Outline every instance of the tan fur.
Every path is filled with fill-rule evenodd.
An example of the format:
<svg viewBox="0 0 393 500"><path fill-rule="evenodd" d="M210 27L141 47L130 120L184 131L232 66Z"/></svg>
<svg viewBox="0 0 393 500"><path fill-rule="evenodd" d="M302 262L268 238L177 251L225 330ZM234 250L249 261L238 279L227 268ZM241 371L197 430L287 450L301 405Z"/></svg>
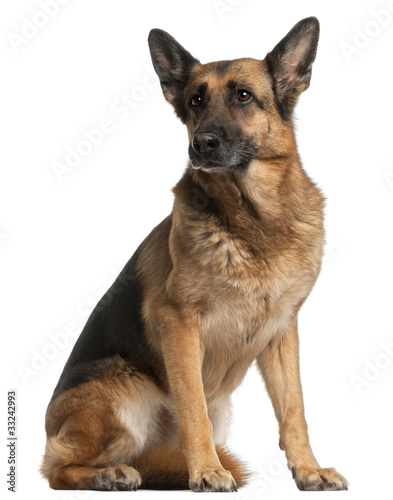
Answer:
<svg viewBox="0 0 393 500"><path fill-rule="evenodd" d="M171 447L167 445L163 445L155 448L149 452L141 455L133 462L133 466L138 470L143 478L143 482L141 488L154 489L185 489L189 488L188 468L186 460L184 456L177 447ZM219 458L220 462L225 469L230 471L238 486L243 486L250 475L247 471L242 463L222 446L216 446L216 451Z"/></svg>
<svg viewBox="0 0 393 500"><path fill-rule="evenodd" d="M259 148L246 171L238 169L213 175L190 167L174 189L175 199L172 214L155 229L143 243L137 266L143 293L142 307L145 337L152 354L163 369L157 380L131 366L118 356L106 361L101 376L62 393L49 405L46 422L48 440L42 470L53 488L133 489L137 487L190 488L196 491L232 491L246 480L247 474L241 464L223 449L230 413L230 395L243 379L251 363L256 359L272 401L280 428L280 443L300 489L346 489L346 480L332 469L321 469L310 447L305 419L299 369L297 314L312 288L320 270L324 242L323 213L324 200L319 190L304 172L299 159L291 120L283 120L276 106L271 77L265 61L243 59L233 62L223 76L222 63L195 64L183 95L188 101L202 84L207 84L210 92L210 119L219 113L229 124L235 117L223 98L231 81L239 81L240 89L252 85L257 97L264 103L263 109L254 106L240 126ZM220 214L221 220L198 207L211 201ZM196 117L191 114L186 123L190 139L197 125ZM175 97L172 90L163 89L166 97L171 103Z"/></svg>

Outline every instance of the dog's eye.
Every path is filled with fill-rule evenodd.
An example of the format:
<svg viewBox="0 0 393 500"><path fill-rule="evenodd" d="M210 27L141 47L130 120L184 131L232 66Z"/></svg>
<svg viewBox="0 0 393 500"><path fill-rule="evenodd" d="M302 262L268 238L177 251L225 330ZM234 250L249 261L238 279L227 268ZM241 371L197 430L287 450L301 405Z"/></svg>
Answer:
<svg viewBox="0 0 393 500"><path fill-rule="evenodd" d="M239 90L237 94L237 98L239 101L244 103L245 102L249 101L252 97L251 93L249 91L241 89L242 90Z"/></svg>
<svg viewBox="0 0 393 500"><path fill-rule="evenodd" d="M202 98L201 96L197 94L192 97L191 102L192 106L197 107L201 105L202 103Z"/></svg>

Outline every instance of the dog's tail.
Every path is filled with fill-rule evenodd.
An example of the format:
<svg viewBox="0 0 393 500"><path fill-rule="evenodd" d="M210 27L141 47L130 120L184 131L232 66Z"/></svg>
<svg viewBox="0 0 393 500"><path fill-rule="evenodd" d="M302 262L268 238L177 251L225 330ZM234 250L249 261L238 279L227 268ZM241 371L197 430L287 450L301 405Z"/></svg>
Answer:
<svg viewBox="0 0 393 500"><path fill-rule="evenodd" d="M141 474L142 482L141 488L165 490L181 490L189 488L189 478L186 460L184 456L176 446L161 445L139 456L131 465ZM238 487L239 486L245 485L250 474L243 463L222 446L216 446L216 450L220 461L224 469L230 471Z"/></svg>

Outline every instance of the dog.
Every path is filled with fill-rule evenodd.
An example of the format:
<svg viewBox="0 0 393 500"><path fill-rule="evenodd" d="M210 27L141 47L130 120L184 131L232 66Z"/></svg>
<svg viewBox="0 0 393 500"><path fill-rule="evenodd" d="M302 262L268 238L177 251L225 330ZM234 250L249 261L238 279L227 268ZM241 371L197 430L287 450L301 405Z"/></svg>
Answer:
<svg viewBox="0 0 393 500"><path fill-rule="evenodd" d="M294 135L293 112L299 94L308 88L319 37L319 21L311 17L298 22L263 60L243 59L202 64L166 32L153 28L148 39L153 64L165 97L187 128L189 140L189 163L183 176L175 187L173 211L145 239L90 316L64 368L46 412L47 441L41 471L53 489L134 490L141 488L231 492L247 482L250 476L244 464L224 447L230 413L230 395L243 379L254 359L262 375L279 424L279 442L299 490L347 490L347 480L332 468L321 468L310 448L299 373L298 312L313 287L320 270L324 243L323 212L324 198L301 166Z"/></svg>

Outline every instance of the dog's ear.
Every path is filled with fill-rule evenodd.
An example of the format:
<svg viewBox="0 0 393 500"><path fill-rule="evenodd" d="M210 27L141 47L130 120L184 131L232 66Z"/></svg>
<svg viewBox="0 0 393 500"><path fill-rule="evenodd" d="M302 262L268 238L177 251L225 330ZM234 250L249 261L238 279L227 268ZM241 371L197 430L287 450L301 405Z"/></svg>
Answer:
<svg viewBox="0 0 393 500"><path fill-rule="evenodd" d="M319 37L319 21L314 17L309 17L297 23L281 41L265 58L270 72L273 78L273 84L281 114L285 120L289 118L296 103L297 98L301 92L307 89L310 83L312 65L315 59Z"/></svg>
<svg viewBox="0 0 393 500"><path fill-rule="evenodd" d="M186 119L186 109L184 101L183 91L188 79L191 70L195 64L199 62L170 35L164 31L159 29L154 29L150 31L148 40L151 56L154 68L159 78L164 95L167 101L173 105L177 114L184 123Z"/></svg>

